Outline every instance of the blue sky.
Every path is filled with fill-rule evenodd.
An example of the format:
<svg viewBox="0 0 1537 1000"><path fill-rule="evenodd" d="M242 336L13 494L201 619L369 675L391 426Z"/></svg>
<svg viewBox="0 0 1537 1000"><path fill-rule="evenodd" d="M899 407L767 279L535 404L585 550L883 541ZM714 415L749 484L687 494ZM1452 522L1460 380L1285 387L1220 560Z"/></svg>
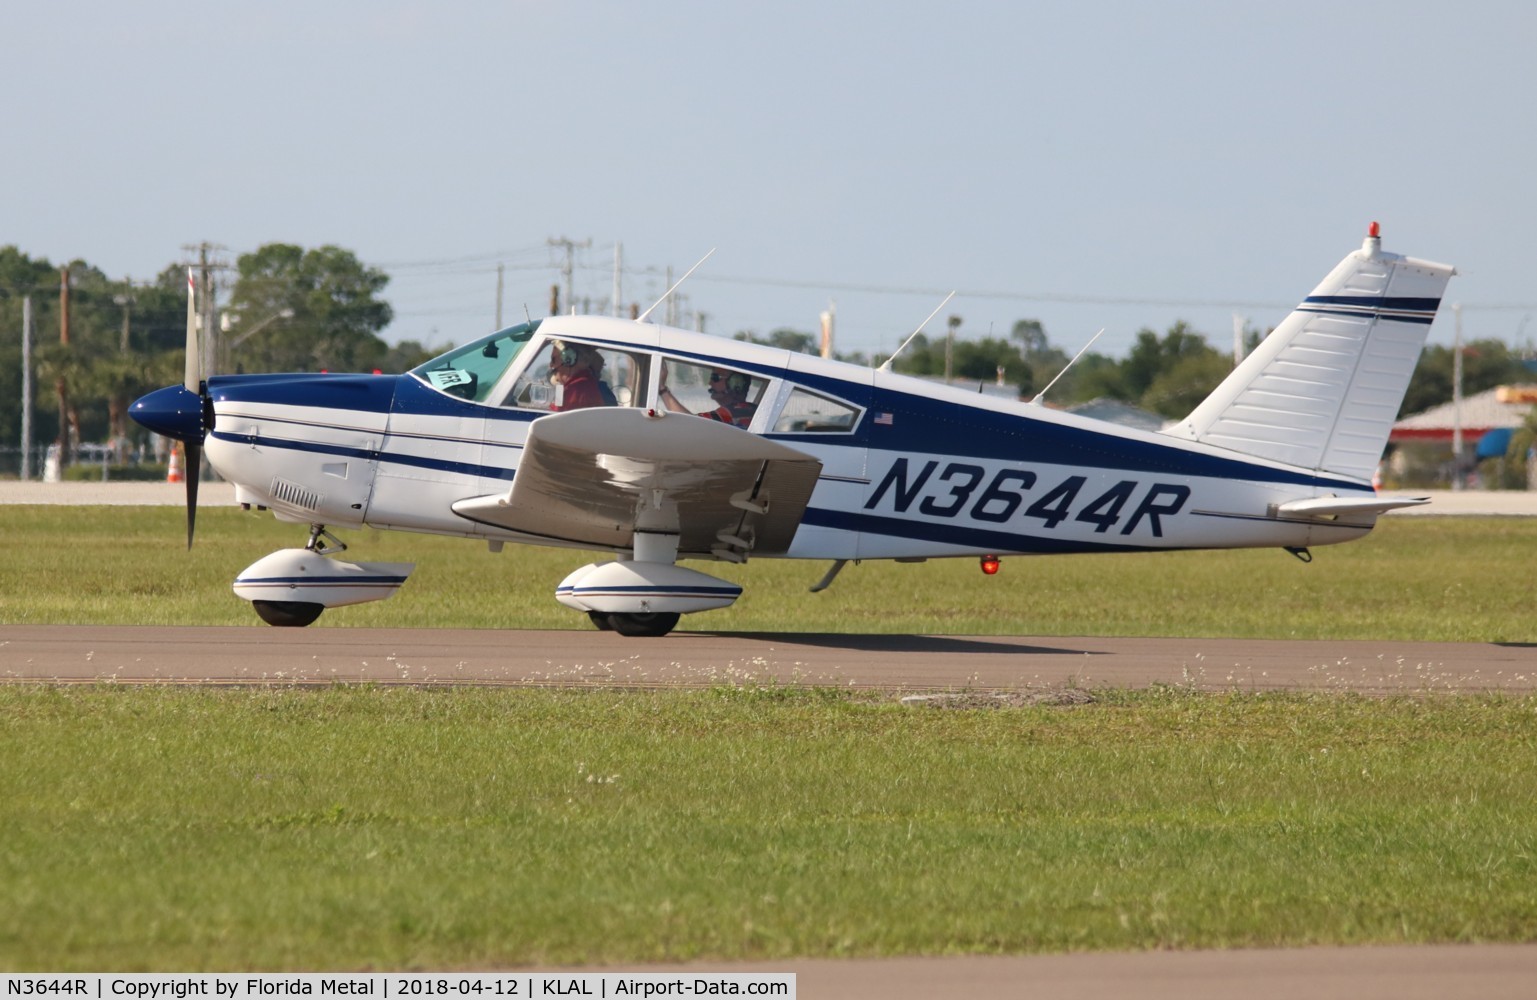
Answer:
<svg viewBox="0 0 1537 1000"><path fill-rule="evenodd" d="M268 242L341 245L391 272L392 340L464 341L494 328L497 262L505 266L504 319L544 313L561 256L547 240L592 241L575 255L576 298L608 305L615 243L624 245L623 300L648 304L710 248L718 251L682 291L712 333L815 327L820 312L836 301L840 350L891 351L953 288L960 292L930 329L958 314L963 336L1006 335L1017 318L1038 318L1069 353L1104 326L1097 350L1122 355L1139 329L1186 320L1220 346L1231 341L1234 312L1271 327L1380 219L1386 249L1458 265L1447 300L1464 304L1464 335L1524 342L1537 334L1533 257L1537 128L1537 5L1513 2L1195 3L773 3L371 0L119 4L87 0L60 9L30 3L8 13L0 85L9 96L0 241L58 262L82 257L115 276L149 277L201 240L241 253ZM1452 342L1451 310L1443 310L1430 339Z"/></svg>

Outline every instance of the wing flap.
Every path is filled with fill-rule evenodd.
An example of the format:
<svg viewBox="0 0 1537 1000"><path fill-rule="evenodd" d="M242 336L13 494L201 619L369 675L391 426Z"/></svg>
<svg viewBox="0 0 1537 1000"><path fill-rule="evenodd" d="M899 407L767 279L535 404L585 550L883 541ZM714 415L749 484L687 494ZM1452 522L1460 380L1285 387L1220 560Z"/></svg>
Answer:
<svg viewBox="0 0 1537 1000"><path fill-rule="evenodd" d="M632 548L635 531L678 534L680 553L702 555L722 546L764 555L787 551L822 469L819 459L731 426L687 414L607 407L553 414L533 422L510 491L458 501L453 511L471 520L554 541L608 549Z"/></svg>

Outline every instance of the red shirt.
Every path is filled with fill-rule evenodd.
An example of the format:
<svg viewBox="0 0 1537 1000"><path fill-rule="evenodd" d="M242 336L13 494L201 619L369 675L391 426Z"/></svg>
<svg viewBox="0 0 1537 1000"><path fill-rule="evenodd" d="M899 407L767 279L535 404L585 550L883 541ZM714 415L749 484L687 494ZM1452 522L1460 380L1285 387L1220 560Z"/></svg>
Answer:
<svg viewBox="0 0 1537 1000"><path fill-rule="evenodd" d="M584 373L572 379L564 384L560 405L552 404L551 411L565 411L603 405L603 400L596 379Z"/></svg>
<svg viewBox="0 0 1537 1000"><path fill-rule="evenodd" d="M750 425L757 406L744 401L729 407L721 406L714 410L701 412L700 416L745 428Z"/></svg>

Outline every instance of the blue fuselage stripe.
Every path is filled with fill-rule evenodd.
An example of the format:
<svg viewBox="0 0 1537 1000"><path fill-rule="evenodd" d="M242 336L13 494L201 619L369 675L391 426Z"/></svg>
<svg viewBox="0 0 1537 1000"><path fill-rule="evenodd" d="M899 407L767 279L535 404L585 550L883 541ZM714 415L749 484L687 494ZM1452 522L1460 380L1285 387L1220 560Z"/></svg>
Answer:
<svg viewBox="0 0 1537 1000"><path fill-rule="evenodd" d="M221 441L314 454L327 455L400 465L486 479L512 480L515 470L509 468L457 461L393 451L379 452L322 442L273 437L268 435L226 434L216 430L210 436Z"/></svg>
<svg viewBox="0 0 1537 1000"><path fill-rule="evenodd" d="M1055 554L1099 552L1171 551L1171 547L1156 547L1132 544L1102 543L1062 539L889 517L865 513L808 507L802 519L803 524L840 530L890 536L1001 554Z"/></svg>

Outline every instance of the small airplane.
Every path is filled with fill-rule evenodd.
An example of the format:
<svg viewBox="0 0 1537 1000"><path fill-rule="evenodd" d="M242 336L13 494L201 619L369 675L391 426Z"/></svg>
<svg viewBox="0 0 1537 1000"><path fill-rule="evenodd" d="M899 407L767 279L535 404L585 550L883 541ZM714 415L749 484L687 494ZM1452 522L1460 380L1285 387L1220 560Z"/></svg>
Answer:
<svg viewBox="0 0 1537 1000"><path fill-rule="evenodd" d="M814 591L825 589L848 560L977 557L990 574L1005 555L1277 546L1309 561L1311 547L1362 538L1386 510L1428 502L1424 497L1379 497L1371 480L1453 267L1383 252L1376 222L1367 236L1187 418L1159 433L1130 428L894 373L657 325L603 316L552 316L500 330L400 374L201 375L191 280L185 382L144 395L130 411L139 423L186 445L189 549L192 543L201 455L235 487L237 502L309 528L306 545L269 554L239 574L233 589L273 626L308 626L324 609L390 597L405 581L415 564L346 562L332 529L379 528L481 539L495 552L510 542L613 552L614 558L579 567L556 587L555 599L626 636L664 636L684 614L730 606L743 588L678 562L776 557L831 561Z"/></svg>

